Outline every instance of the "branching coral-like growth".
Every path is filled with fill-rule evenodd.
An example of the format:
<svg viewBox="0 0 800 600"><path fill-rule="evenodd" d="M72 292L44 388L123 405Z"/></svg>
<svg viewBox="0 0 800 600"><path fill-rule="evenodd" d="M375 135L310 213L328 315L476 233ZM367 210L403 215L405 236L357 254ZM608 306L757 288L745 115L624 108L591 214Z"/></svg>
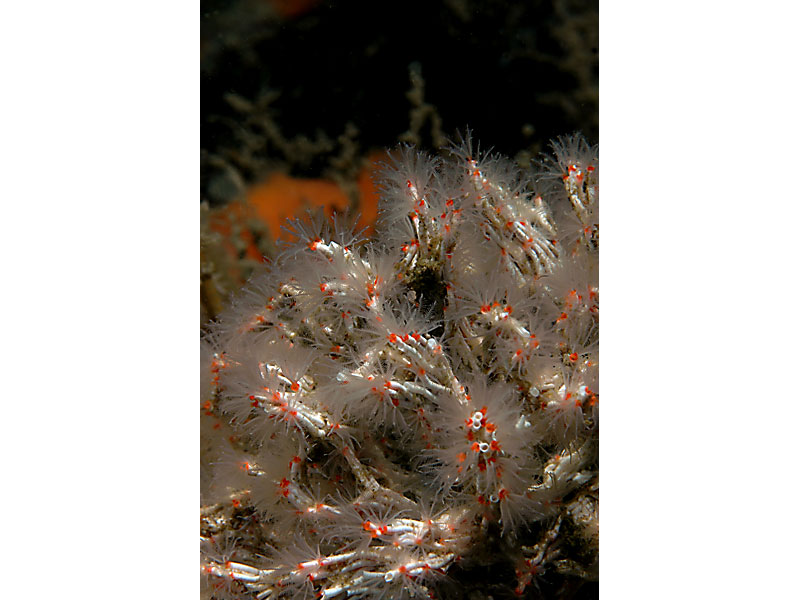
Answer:
<svg viewBox="0 0 800 600"><path fill-rule="evenodd" d="M203 339L201 573L208 598L431 598L437 585L455 585L447 571L505 561L518 575L508 590L522 596L539 573L584 560L584 578L596 577L590 549L558 543L566 503L596 484L599 394L598 190L598 151L576 136L559 140L540 174L529 177L504 158L476 151L468 140L435 158L405 147L383 174L378 236L369 243L341 224L314 217L289 224L296 239L266 273L254 279Z"/></svg>

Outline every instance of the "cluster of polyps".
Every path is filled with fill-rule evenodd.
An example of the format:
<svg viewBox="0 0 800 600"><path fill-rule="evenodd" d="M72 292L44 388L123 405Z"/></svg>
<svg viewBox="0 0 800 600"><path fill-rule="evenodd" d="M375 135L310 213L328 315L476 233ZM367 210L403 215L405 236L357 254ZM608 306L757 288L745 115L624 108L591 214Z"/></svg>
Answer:
<svg viewBox="0 0 800 600"><path fill-rule="evenodd" d="M499 479L502 475L502 466L497 464L498 458L502 457L502 446L497 440L497 428L495 424L487 420L488 407L484 406L476 412L465 423L467 427L466 437L470 445L470 457L475 457L474 461L466 461L466 453L459 453L458 458L461 463L466 462L468 468L476 466L479 472L487 474L486 480ZM501 499L507 499L508 491L503 487L499 487L496 494L492 493L489 497L490 502L496 502ZM479 498L483 500L483 494Z"/></svg>
<svg viewBox="0 0 800 600"><path fill-rule="evenodd" d="M522 550L522 534L536 522L558 513L561 500L587 482L595 472L598 406L597 165L596 151L577 138L556 145L556 155L536 182L505 160L476 152L466 142L445 159L406 150L384 175L378 238L369 245L347 229L315 217L290 224L297 238L265 275L254 279L204 340L203 431L203 571L210 597L404 598L424 596L457 559L464 565L491 540L502 538L505 544L494 554L513 564L509 549ZM223 557L208 541L221 532L236 542Z"/></svg>

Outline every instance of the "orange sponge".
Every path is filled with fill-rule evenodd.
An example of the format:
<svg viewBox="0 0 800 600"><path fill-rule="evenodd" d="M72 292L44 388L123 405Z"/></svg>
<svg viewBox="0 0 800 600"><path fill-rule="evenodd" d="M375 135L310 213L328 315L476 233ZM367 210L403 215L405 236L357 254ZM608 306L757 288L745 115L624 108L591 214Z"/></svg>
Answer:
<svg viewBox="0 0 800 600"><path fill-rule="evenodd" d="M349 204L348 198L338 185L330 181L293 178L276 172L265 181L250 188L247 193L247 202L254 210L259 219L267 224L274 239L279 239L283 236L281 228L287 219L302 215L308 209L323 208L326 214L341 213L347 209Z"/></svg>

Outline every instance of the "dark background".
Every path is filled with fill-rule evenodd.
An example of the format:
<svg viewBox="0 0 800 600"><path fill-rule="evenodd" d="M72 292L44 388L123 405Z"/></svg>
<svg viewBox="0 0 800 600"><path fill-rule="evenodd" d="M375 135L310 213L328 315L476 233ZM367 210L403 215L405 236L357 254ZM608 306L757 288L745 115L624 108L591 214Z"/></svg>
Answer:
<svg viewBox="0 0 800 600"><path fill-rule="evenodd" d="M359 159L373 149L392 147L402 141L414 141L427 148L441 142L427 119L414 136L410 131L410 69L417 69L424 81L424 100L441 119L441 131L449 140L469 127L482 145L514 157L522 164L545 149L550 138L580 130L594 143L598 141L597 93L598 65L597 1L407 0L401 3L386 2L291 0L202 0L201 11L201 198L216 206L230 200L238 189L277 169L299 177L329 176L335 172L352 177Z"/></svg>

